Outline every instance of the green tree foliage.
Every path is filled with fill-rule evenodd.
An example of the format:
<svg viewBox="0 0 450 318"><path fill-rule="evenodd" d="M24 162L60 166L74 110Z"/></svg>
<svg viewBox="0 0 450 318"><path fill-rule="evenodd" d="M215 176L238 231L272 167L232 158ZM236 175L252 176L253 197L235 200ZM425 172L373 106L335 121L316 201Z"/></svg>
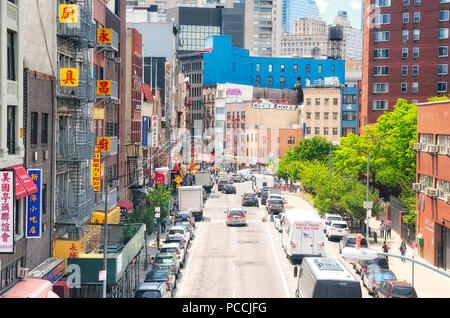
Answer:
<svg viewBox="0 0 450 318"><path fill-rule="evenodd" d="M324 162L328 162L329 158L330 150L330 142L322 137L316 136L310 139L302 139L299 143L299 145L294 147L293 154L291 157L297 160L304 161L309 161L318 160ZM335 146L332 146L332 150L334 150Z"/></svg>

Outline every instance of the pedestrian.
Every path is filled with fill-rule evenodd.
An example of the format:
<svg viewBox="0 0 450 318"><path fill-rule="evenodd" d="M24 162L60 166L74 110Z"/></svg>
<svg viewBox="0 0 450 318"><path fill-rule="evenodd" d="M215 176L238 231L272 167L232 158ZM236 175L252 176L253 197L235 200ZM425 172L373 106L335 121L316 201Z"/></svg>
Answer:
<svg viewBox="0 0 450 318"><path fill-rule="evenodd" d="M406 253L406 242L403 240L399 248L401 255L404 257ZM405 260L406 259L402 258L402 262L405 262Z"/></svg>
<svg viewBox="0 0 450 318"><path fill-rule="evenodd" d="M387 237L391 238L392 224L390 220L389 219L386 223L386 237Z"/></svg>
<svg viewBox="0 0 450 318"><path fill-rule="evenodd" d="M386 226L384 222L384 220L382 220L379 227L380 232L380 236L383 237L384 237L385 230Z"/></svg>
<svg viewBox="0 0 450 318"><path fill-rule="evenodd" d="M166 229L166 219L164 216L161 220L161 229L162 233L165 233Z"/></svg>
<svg viewBox="0 0 450 318"><path fill-rule="evenodd" d="M382 247L382 251L385 253L388 253L390 248L387 244L385 240ZM387 261L388 261L388 256L385 256Z"/></svg>

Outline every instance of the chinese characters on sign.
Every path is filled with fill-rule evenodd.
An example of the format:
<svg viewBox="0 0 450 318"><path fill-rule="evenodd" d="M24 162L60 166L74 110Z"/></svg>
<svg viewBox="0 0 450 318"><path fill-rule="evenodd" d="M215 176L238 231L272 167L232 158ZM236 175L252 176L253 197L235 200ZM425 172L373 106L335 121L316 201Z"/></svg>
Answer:
<svg viewBox="0 0 450 318"><path fill-rule="evenodd" d="M111 81L109 80L97 80L97 95L101 95L106 96L111 95Z"/></svg>
<svg viewBox="0 0 450 318"><path fill-rule="evenodd" d="M100 146L100 151L103 152L110 152L111 150L111 138L109 137L97 137L97 139L96 144Z"/></svg>
<svg viewBox="0 0 450 318"><path fill-rule="evenodd" d="M42 169L28 169L27 172L31 179L35 184L38 190L37 192L28 196L27 201L27 207L26 236L28 238L41 238L41 210L42 206L41 199L41 185Z"/></svg>
<svg viewBox="0 0 450 318"><path fill-rule="evenodd" d="M95 145L94 160L93 158L92 165L92 184L94 188L94 192L100 192L101 190L101 149L100 145Z"/></svg>
<svg viewBox="0 0 450 318"><path fill-rule="evenodd" d="M158 147L158 117L159 116L155 115L151 117L151 147L155 148Z"/></svg>
<svg viewBox="0 0 450 318"><path fill-rule="evenodd" d="M77 23L78 21L78 5L72 4L60 4L59 7L59 22L62 23Z"/></svg>
<svg viewBox="0 0 450 318"><path fill-rule="evenodd" d="M0 171L0 253L14 253L14 203L15 197L14 190L15 178L14 171Z"/></svg>
<svg viewBox="0 0 450 318"><path fill-rule="evenodd" d="M142 116L142 146L148 146L148 126L149 120L148 116Z"/></svg>
<svg viewBox="0 0 450 318"><path fill-rule="evenodd" d="M78 69L74 68L61 68L60 71L60 85L63 86L78 86Z"/></svg>
<svg viewBox="0 0 450 318"><path fill-rule="evenodd" d="M97 43L100 44L110 44L111 42L111 29L109 28L105 28L101 29L97 29Z"/></svg>
<svg viewBox="0 0 450 318"><path fill-rule="evenodd" d="M165 177L164 173L160 172L156 172L155 175L155 184L157 184L164 185L165 183Z"/></svg>

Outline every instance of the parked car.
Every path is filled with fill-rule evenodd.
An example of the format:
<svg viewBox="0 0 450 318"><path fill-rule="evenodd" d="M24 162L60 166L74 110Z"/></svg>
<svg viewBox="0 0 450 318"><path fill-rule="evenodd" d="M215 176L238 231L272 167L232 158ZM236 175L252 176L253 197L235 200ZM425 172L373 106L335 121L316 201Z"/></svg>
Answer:
<svg viewBox="0 0 450 318"><path fill-rule="evenodd" d="M228 184L229 182L229 180L227 179L220 179L218 183L217 182L218 186L218 191L222 191L224 185Z"/></svg>
<svg viewBox="0 0 450 318"><path fill-rule="evenodd" d="M266 205L267 199L268 199L269 189L267 188L263 188L261 194L261 203L262 205Z"/></svg>
<svg viewBox="0 0 450 318"><path fill-rule="evenodd" d="M283 212L274 216L274 224L276 229L280 232L282 232L284 223L284 214Z"/></svg>
<svg viewBox="0 0 450 318"><path fill-rule="evenodd" d="M177 256L180 263L180 264L181 269L184 265L186 252L185 254L185 252L184 248L183 248L177 243L166 243L160 248L159 252L162 253L175 253Z"/></svg>
<svg viewBox="0 0 450 318"><path fill-rule="evenodd" d="M173 291L176 287L176 279L175 275L172 274L170 270L163 270L151 269L146 275L144 282L148 283L153 282L165 283L166 285L173 294Z"/></svg>
<svg viewBox="0 0 450 318"><path fill-rule="evenodd" d="M259 201L258 196L254 193L246 193L242 195L242 205L245 206L254 206L259 207Z"/></svg>
<svg viewBox="0 0 450 318"><path fill-rule="evenodd" d="M418 298L416 291L411 284L404 281L394 280L387 280L382 282L380 286L376 291L375 296L379 298Z"/></svg>
<svg viewBox="0 0 450 318"><path fill-rule="evenodd" d="M355 248L356 246L356 235L352 234L346 234L348 235L344 235L340 241L339 246L339 252L341 253L343 248L346 247ZM366 238L363 236L362 235L361 242L361 248L368 248L368 244Z"/></svg>
<svg viewBox="0 0 450 318"><path fill-rule="evenodd" d="M336 214L332 214L326 213L323 219L324 226L324 230L326 233L327 228L331 223L333 221L343 221L342 217L340 215Z"/></svg>
<svg viewBox="0 0 450 318"><path fill-rule="evenodd" d="M283 200L279 199L271 199L267 201L267 210L269 214L275 214L273 215L280 213L284 211L284 204Z"/></svg>
<svg viewBox="0 0 450 318"><path fill-rule="evenodd" d="M171 290L167 287L165 283L159 282L144 282L139 285L136 290L134 296L134 298L171 298Z"/></svg>
<svg viewBox="0 0 450 318"><path fill-rule="evenodd" d="M374 295L376 291L377 288L379 288L382 282L388 280L396 280L396 276L395 275L391 270L383 269L370 269L370 270L366 272L362 275L362 279L363 285L364 286L368 289L369 295Z"/></svg>
<svg viewBox="0 0 450 318"><path fill-rule="evenodd" d="M174 226L180 226L184 227L188 230L190 234L190 238L193 239L194 237L194 228L192 224L187 220L182 219L184 220L179 220L175 221Z"/></svg>
<svg viewBox="0 0 450 318"><path fill-rule="evenodd" d="M226 194L236 194L236 187L232 184L228 184L223 187L222 192Z"/></svg>
<svg viewBox="0 0 450 318"><path fill-rule="evenodd" d="M326 235L329 240L334 237L338 237L341 238L344 236L349 234L350 232L347 222L343 221L331 221L330 225L326 227Z"/></svg>
<svg viewBox="0 0 450 318"><path fill-rule="evenodd" d="M355 271L361 275L361 279L363 277L364 273L373 269L389 269L389 266L388 261L385 256L380 256L378 257L373 259L367 260L363 260L363 259L356 261L354 265Z"/></svg>
<svg viewBox="0 0 450 318"><path fill-rule="evenodd" d="M246 215L246 211L243 210L238 208L230 208L224 212L228 215L226 215L226 222L227 226L232 225L242 225L247 226L248 224Z"/></svg>
<svg viewBox="0 0 450 318"><path fill-rule="evenodd" d="M184 249L186 253L187 250L187 247L186 240L180 236L178 235L167 235L165 240L164 243L176 243L180 245L180 247Z"/></svg>
<svg viewBox="0 0 450 318"><path fill-rule="evenodd" d="M186 240L187 244L189 244L190 240L190 233L185 227L181 226L174 226L169 230L168 235L176 235L180 236Z"/></svg>
<svg viewBox="0 0 450 318"><path fill-rule="evenodd" d="M193 227L195 228L195 219L191 212L190 211L182 210L184 211L180 211L174 218L175 223L176 222L181 221L186 221L190 222Z"/></svg>
<svg viewBox="0 0 450 318"><path fill-rule="evenodd" d="M180 266L176 254L172 253L158 253L157 255L152 258L152 269L161 269L170 270L175 276L177 278L180 271Z"/></svg>
<svg viewBox="0 0 450 318"><path fill-rule="evenodd" d="M232 181L235 183L240 183L244 181L241 176L236 175L232 177Z"/></svg>

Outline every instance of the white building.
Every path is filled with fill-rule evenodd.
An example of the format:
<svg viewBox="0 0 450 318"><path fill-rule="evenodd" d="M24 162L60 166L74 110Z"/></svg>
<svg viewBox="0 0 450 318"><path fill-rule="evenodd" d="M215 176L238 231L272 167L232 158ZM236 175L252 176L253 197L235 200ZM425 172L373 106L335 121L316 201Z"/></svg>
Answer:
<svg viewBox="0 0 450 318"><path fill-rule="evenodd" d="M362 61L362 54L363 34L362 30L359 30L352 27L346 11L339 11L339 12L334 21L334 25L339 25L343 27L344 47L343 57L346 60Z"/></svg>

